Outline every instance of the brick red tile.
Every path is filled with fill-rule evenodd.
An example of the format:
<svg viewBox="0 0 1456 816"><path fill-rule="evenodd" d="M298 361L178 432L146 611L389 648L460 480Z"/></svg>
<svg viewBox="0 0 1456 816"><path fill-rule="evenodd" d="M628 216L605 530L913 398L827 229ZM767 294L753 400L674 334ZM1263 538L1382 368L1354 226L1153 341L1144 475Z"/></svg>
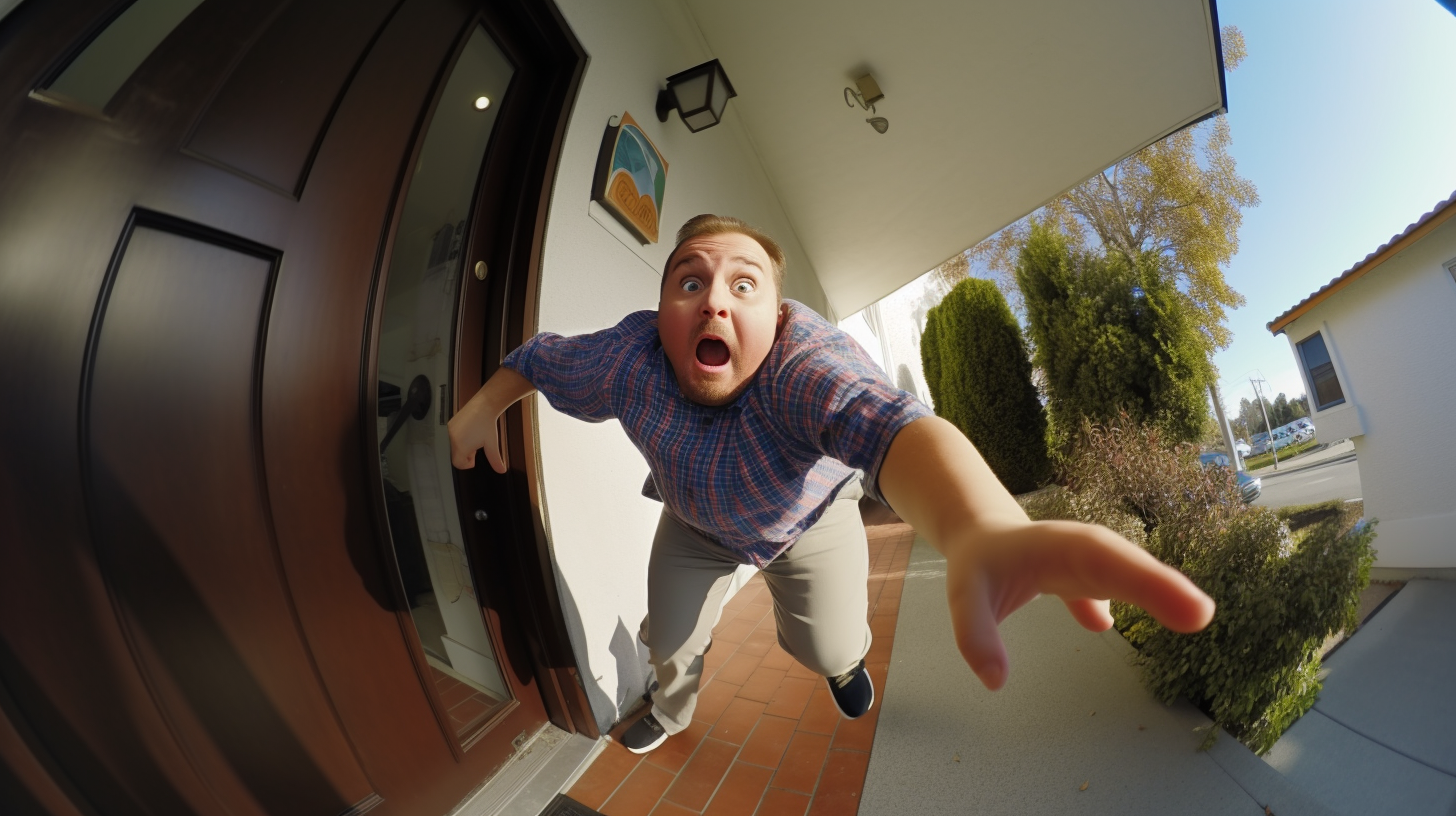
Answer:
<svg viewBox="0 0 1456 816"><path fill-rule="evenodd" d="M884 612L882 611L871 618L870 623L871 632L877 638L890 638L894 636L897 619L897 614Z"/></svg>
<svg viewBox="0 0 1456 816"><path fill-rule="evenodd" d="M702 816L751 816L757 810L773 771L770 769L735 761Z"/></svg>
<svg viewBox="0 0 1456 816"><path fill-rule="evenodd" d="M777 768L793 736L798 722L794 719L765 715L761 717L738 755L738 761L771 768Z"/></svg>
<svg viewBox="0 0 1456 816"><path fill-rule="evenodd" d="M812 794L823 769L831 738L826 735L797 731L791 741L771 782L772 787Z"/></svg>
<svg viewBox="0 0 1456 816"><path fill-rule="evenodd" d="M776 641L763 657L760 663L761 668L789 670L796 662L793 657L786 652Z"/></svg>
<svg viewBox="0 0 1456 816"><path fill-rule="evenodd" d="M892 646L892 638L875 638L868 653L865 656L866 663L887 663L890 658Z"/></svg>
<svg viewBox="0 0 1456 816"><path fill-rule="evenodd" d="M869 758L867 753L835 750L829 753L818 788L809 811L810 816L856 816L860 802Z"/></svg>
<svg viewBox="0 0 1456 816"><path fill-rule="evenodd" d="M871 662L867 660L866 665L866 670L870 677L876 692L876 697L877 701L882 700L887 684L888 662Z"/></svg>
<svg viewBox="0 0 1456 816"><path fill-rule="evenodd" d="M716 676L717 670L736 652L737 644L729 642L713 643L703 657L703 668L702 681L704 682Z"/></svg>
<svg viewBox="0 0 1456 816"><path fill-rule="evenodd" d="M767 654L777 642L777 636L773 628L764 628L760 627L751 634L741 644L738 651L745 654L749 654L761 657Z"/></svg>
<svg viewBox="0 0 1456 816"><path fill-rule="evenodd" d="M761 658L757 656L735 653L718 669L714 679L737 685L741 685L747 682L759 665Z"/></svg>
<svg viewBox="0 0 1456 816"><path fill-rule="evenodd" d="M788 671L788 676L792 677L822 681L822 677L796 661L790 667Z"/></svg>
<svg viewBox="0 0 1456 816"><path fill-rule="evenodd" d="M683 731L668 737L662 745L645 755L646 761L666 770L676 773L683 768L711 727L709 723L693 720L688 728Z"/></svg>
<svg viewBox="0 0 1456 816"><path fill-rule="evenodd" d="M753 633L756 623L735 618L729 621L722 623L714 630L713 639L715 643L741 643Z"/></svg>
<svg viewBox="0 0 1456 816"><path fill-rule="evenodd" d="M816 686L821 685L814 680L802 678L785 677L769 701L765 714L789 718L797 720L803 713Z"/></svg>
<svg viewBox="0 0 1456 816"><path fill-rule="evenodd" d="M778 789L770 787L766 792L757 812L757 816L804 816L810 801L809 795Z"/></svg>
<svg viewBox="0 0 1456 816"><path fill-rule="evenodd" d="M710 738L742 746L767 706L763 703L736 697L718 719L709 733Z"/></svg>
<svg viewBox="0 0 1456 816"><path fill-rule="evenodd" d="M803 715L799 719L797 730L828 735L832 735L842 720L842 716L834 704L827 688L821 680L812 693Z"/></svg>
<svg viewBox="0 0 1456 816"><path fill-rule="evenodd" d="M630 752L618 742L611 740L567 793L570 797L587 806L598 810L642 760L642 756Z"/></svg>
<svg viewBox="0 0 1456 816"><path fill-rule="evenodd" d="M703 686L698 696L696 707L692 718L710 724L715 723L733 700L740 687L716 679Z"/></svg>
<svg viewBox="0 0 1456 816"><path fill-rule="evenodd" d="M773 699L775 693L786 677L787 671L767 669L759 667L743 685L738 692L738 697L766 703Z"/></svg>
<svg viewBox="0 0 1456 816"><path fill-rule="evenodd" d="M698 816L698 811L687 809L668 801L661 801L651 813L651 816Z"/></svg>
<svg viewBox="0 0 1456 816"><path fill-rule="evenodd" d="M648 816L674 779L674 775L670 772L644 762L638 765L600 809L603 816Z"/></svg>
<svg viewBox="0 0 1456 816"><path fill-rule="evenodd" d="M709 738L703 741L696 752L662 797L667 800L696 811L702 811L729 770L739 749L736 745Z"/></svg>
<svg viewBox="0 0 1456 816"><path fill-rule="evenodd" d="M877 699L871 710L864 715L854 720L842 719L833 737L832 749L842 749L869 752L872 747L878 719L882 706L882 700L878 698L879 688L877 685Z"/></svg>

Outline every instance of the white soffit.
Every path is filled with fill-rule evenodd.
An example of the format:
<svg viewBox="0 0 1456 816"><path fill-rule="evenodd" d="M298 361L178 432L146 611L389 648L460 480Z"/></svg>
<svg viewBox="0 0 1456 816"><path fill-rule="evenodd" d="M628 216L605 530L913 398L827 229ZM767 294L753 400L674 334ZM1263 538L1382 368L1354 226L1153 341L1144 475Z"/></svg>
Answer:
<svg viewBox="0 0 1456 816"><path fill-rule="evenodd" d="M1019 2L961 2L950 0L681 0L738 91L725 116L740 117L836 314L851 315L1146 144L1223 108L1221 74L1211 0L1023 0ZM882 135L865 122L870 113L845 104L843 89L866 70L872 72L886 96L876 108L891 123Z"/></svg>

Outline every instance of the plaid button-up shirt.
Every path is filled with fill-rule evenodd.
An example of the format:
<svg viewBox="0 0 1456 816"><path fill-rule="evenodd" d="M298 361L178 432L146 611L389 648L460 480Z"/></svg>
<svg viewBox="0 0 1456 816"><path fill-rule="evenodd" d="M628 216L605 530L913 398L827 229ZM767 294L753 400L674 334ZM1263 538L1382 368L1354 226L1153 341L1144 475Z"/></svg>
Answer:
<svg viewBox="0 0 1456 816"><path fill-rule="evenodd" d="M785 301L790 307L785 326L753 382L732 404L715 408L690 402L681 392L659 340L656 311L633 312L614 327L591 334L567 337L540 333L509 354L503 364L523 375L560 412L595 423L616 417L652 470L644 494L663 500L668 513L761 568L784 550L819 519L841 487L861 471L866 491L878 498L878 471L893 438L906 424L933 413L911 395L894 387L854 340L801 303Z"/></svg>

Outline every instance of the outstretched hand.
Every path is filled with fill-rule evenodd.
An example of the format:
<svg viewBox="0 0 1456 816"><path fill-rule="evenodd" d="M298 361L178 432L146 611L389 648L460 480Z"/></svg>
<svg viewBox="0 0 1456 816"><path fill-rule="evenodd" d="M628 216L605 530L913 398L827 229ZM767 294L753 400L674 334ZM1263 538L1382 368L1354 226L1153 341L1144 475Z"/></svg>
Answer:
<svg viewBox="0 0 1456 816"><path fill-rule="evenodd" d="M947 560L947 593L956 645L966 661L987 688L997 690L1005 683L1009 668L1007 654L997 626L1013 612L1041 594L1058 595L1079 624L1092 631L1103 631L1112 626L1108 597L1139 605L1170 630L1193 633L1207 626L1214 612L1214 602L1183 575L1107 528L1067 521L1026 522L945 543L941 548Z"/></svg>
<svg viewBox="0 0 1456 816"><path fill-rule="evenodd" d="M997 627L1010 614L1042 593L1058 595L1078 622L1092 631L1103 631L1112 625L1108 598L1139 605L1167 627L1178 632L1196 632L1209 624L1215 603L1186 577L1106 527L1067 521L1032 522L959 429L939 417L925 417L904 426L894 438L877 477L881 495L947 558L947 594L956 644L966 661L989 690L1003 687L1009 671L1008 657Z"/></svg>

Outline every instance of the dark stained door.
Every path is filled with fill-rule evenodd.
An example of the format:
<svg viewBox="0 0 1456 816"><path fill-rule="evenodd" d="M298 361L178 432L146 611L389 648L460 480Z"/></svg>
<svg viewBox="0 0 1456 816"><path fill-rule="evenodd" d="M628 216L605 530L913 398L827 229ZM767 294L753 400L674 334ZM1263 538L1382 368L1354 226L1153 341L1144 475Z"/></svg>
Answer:
<svg viewBox="0 0 1456 816"><path fill-rule="evenodd" d="M530 637L489 566L513 546L449 507L461 587L470 583L477 628L459 630L458 668L433 653L406 581L412 560L390 516L400 505L378 456L388 394L379 394L390 271L411 239L400 232L426 140L450 76L480 37L511 39L514 18L455 0L150 0L59 4L30 1L0 25L0 363L14 392L0 412L0 809L7 813L240 814L444 813L511 756L511 740L547 721ZM438 304L459 334L445 333L429 420L481 376L482 338L504 336L509 297L472 292L458 269ZM452 262L509 256L495 241L530 229L498 222L515 186L468 183ZM503 107L480 178L506 177L521 139L512 122L530 112L518 102ZM462 677L491 687L490 707L464 723L445 687ZM496 660L494 686L466 664L472 653ZM472 506L505 501L475 481ZM418 441L428 421L411 419L402 432ZM470 320L450 318L465 301ZM454 497L447 472L439 496Z"/></svg>

